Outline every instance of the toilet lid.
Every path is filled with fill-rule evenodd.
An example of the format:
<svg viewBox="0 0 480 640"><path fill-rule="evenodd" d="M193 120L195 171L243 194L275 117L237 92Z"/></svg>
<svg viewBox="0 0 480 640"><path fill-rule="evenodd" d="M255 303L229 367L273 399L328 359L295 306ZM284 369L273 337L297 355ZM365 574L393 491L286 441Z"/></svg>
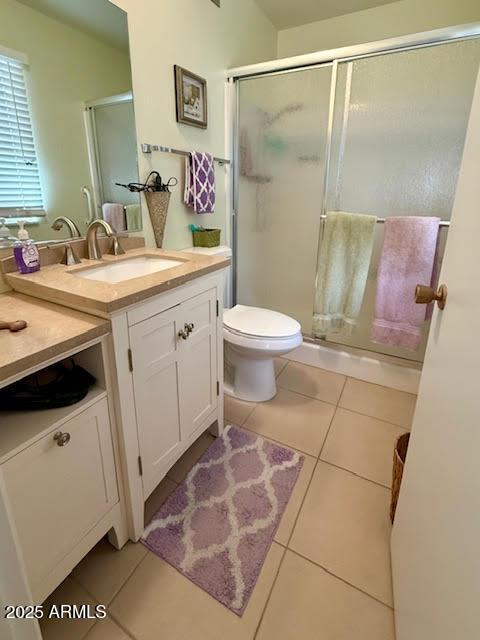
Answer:
<svg viewBox="0 0 480 640"><path fill-rule="evenodd" d="M229 329L241 334L265 338L286 338L297 334L301 329L300 324L295 320L283 314L270 310L260 308L241 305L236 305L235 307L224 311L224 325Z"/></svg>

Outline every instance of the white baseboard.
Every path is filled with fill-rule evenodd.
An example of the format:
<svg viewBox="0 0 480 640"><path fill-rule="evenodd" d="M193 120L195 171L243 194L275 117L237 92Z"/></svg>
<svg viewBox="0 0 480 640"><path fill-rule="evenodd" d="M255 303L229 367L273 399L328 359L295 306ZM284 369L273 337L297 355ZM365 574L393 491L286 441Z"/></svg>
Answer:
<svg viewBox="0 0 480 640"><path fill-rule="evenodd" d="M301 346L285 356L288 359L332 371L355 378L407 392L417 394L422 370L396 364L376 358L370 355L366 356L350 352L345 349L330 348L322 345L304 342Z"/></svg>

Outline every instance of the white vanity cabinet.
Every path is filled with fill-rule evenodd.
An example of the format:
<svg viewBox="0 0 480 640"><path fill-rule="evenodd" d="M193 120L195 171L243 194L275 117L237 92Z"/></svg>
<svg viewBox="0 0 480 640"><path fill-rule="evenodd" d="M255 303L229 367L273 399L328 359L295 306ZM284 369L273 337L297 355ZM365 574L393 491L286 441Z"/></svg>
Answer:
<svg viewBox="0 0 480 640"><path fill-rule="evenodd" d="M124 475L130 506L130 537L135 540L142 535L144 527L144 502L190 445L210 426L219 435L223 428L223 294L224 278L223 271L217 271L147 300L112 318L118 385L118 400L120 423L123 435Z"/></svg>
<svg viewBox="0 0 480 640"><path fill-rule="evenodd" d="M112 508L119 500L107 402L103 393L100 399L70 419L57 425L31 445L1 465L1 469L26 567L26 572L34 598L41 601L44 595L43 583L51 572Z"/></svg>
<svg viewBox="0 0 480 640"><path fill-rule="evenodd" d="M6 503L12 534L23 566L22 570L30 597L11 601L19 604L42 603L66 577L93 546L107 533L112 543L119 548L128 540L122 482L118 472L120 468L119 451L111 389L111 373L112 365L110 336L106 335L45 362L28 372L32 373L62 360L71 358L95 377L95 382L83 399L69 406L41 410L21 411L0 410L0 498ZM12 382L21 379L25 375L18 375Z"/></svg>
<svg viewBox="0 0 480 640"><path fill-rule="evenodd" d="M216 317L216 289L211 289L131 327L129 332L137 424L144 496L148 497L165 475L165 470L177 457L183 443L188 442L198 431L217 406L217 391L216 340L217 336Z"/></svg>

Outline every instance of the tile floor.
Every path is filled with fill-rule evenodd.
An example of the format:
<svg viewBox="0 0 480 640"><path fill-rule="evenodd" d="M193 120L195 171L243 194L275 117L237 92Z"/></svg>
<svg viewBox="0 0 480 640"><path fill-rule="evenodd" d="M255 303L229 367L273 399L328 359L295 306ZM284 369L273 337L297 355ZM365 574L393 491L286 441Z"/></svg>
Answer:
<svg viewBox="0 0 480 640"><path fill-rule="evenodd" d="M144 547L130 542L118 553L104 540L96 546L48 600L60 603L100 603L108 606L108 618L102 622L61 620L43 623L44 640L157 640L161 637L170 640L291 640L394 640L389 547L390 527L388 516L391 463L394 440L410 427L417 396L281 359L276 362L279 392L271 402L257 405L226 397L225 408L226 420L305 453L305 463L243 618L237 617ZM182 457L146 503L147 521L182 479L214 439L206 433Z"/></svg>

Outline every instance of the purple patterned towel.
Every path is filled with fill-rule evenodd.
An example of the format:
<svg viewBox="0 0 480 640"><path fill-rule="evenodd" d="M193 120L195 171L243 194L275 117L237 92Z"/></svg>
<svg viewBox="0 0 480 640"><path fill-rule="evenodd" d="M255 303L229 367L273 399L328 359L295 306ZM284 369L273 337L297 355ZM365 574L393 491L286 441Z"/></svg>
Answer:
<svg viewBox="0 0 480 640"><path fill-rule="evenodd" d="M193 151L187 156L185 166L185 182L184 203L198 214L213 213L215 206L215 184L214 161L213 156L206 153Z"/></svg>

